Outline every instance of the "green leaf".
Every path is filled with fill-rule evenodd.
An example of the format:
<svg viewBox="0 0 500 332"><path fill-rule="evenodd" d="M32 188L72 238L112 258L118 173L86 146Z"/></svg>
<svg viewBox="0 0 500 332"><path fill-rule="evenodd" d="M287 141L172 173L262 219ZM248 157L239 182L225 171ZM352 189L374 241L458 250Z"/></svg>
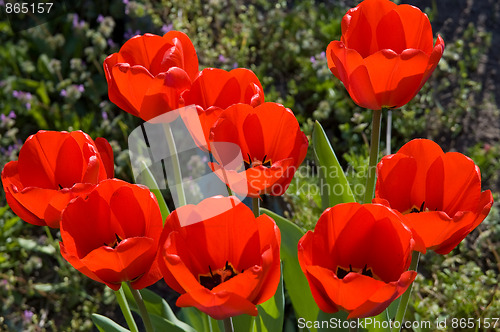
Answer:
<svg viewBox="0 0 500 332"><path fill-rule="evenodd" d="M167 330L170 331L174 331L197 332L193 327L178 319L166 301L155 293L147 289L142 289L140 292L154 327L159 331ZM124 284L123 287L126 298L132 310L140 314L140 311L128 285ZM169 329L165 329L168 325Z"/></svg>
<svg viewBox="0 0 500 332"><path fill-rule="evenodd" d="M243 314L238 316L232 317L233 324L234 330L236 332L251 332L255 330L255 323L256 317L245 314ZM259 309L260 305L256 307ZM259 313L260 315L260 310Z"/></svg>
<svg viewBox="0 0 500 332"><path fill-rule="evenodd" d="M282 331L284 322L284 306L285 302L284 298L283 279L283 274L282 272L279 285L277 290L274 296L270 299L262 304L257 306L259 314L255 319L255 325L253 330L259 332L267 332Z"/></svg>
<svg viewBox="0 0 500 332"><path fill-rule="evenodd" d="M317 318L319 310L312 296L308 282L300 267L298 260L298 252L297 248L298 242L304 233L297 225L269 210L261 208L260 211L273 218L280 229L282 241L280 254L283 266L283 278L285 286L296 314L297 319L302 318L308 321L313 321ZM317 331L314 327L311 331Z"/></svg>
<svg viewBox="0 0 500 332"><path fill-rule="evenodd" d="M325 209L340 203L355 202L355 198L342 168L339 163L334 151L322 127L317 120L314 125L314 129L312 135L313 149L315 158L319 165L319 172L321 184L320 186L322 195L322 208Z"/></svg>
<svg viewBox="0 0 500 332"><path fill-rule="evenodd" d="M210 331L208 320L209 317L198 309L194 307L184 307L180 309L179 314L180 318L191 326L197 331Z"/></svg>
<svg viewBox="0 0 500 332"><path fill-rule="evenodd" d="M144 183L156 197L159 205L163 221L165 222L166 219L170 213L170 212L162 194L153 175L144 161L144 170L141 174L142 176L142 180Z"/></svg>
<svg viewBox="0 0 500 332"><path fill-rule="evenodd" d="M108 317L93 313L91 318L95 325L97 327L100 332L130 332L128 329L124 328L116 323Z"/></svg>

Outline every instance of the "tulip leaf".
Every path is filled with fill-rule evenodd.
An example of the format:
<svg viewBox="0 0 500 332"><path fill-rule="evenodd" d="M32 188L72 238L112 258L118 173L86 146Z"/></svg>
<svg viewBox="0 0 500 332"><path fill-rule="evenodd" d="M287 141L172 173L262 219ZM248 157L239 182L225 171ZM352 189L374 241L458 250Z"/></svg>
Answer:
<svg viewBox="0 0 500 332"><path fill-rule="evenodd" d="M264 213L274 219L280 230L282 241L280 254L283 266L283 278L285 286L296 315L297 319L302 318L308 321L313 321L317 318L319 310L311 293L308 282L300 267L298 260L298 251L297 246L300 239L304 233L297 225L273 212L261 207L261 213ZM313 327L310 331L317 331Z"/></svg>
<svg viewBox="0 0 500 332"><path fill-rule="evenodd" d="M255 325L255 319L257 318L246 314L236 316L232 317L233 325L235 332L250 332L254 331ZM256 307L259 308L259 306Z"/></svg>
<svg viewBox="0 0 500 332"><path fill-rule="evenodd" d="M121 326L109 318L108 317L93 313L91 318L94 324L98 329L101 332L130 332L129 330Z"/></svg>
<svg viewBox="0 0 500 332"><path fill-rule="evenodd" d="M355 202L355 198L350 187L349 183L330 143L327 136L320 123L317 120L314 125L314 129L312 135L313 149L315 158L319 166L320 183L322 202L322 208L325 209L341 203Z"/></svg>
<svg viewBox="0 0 500 332"><path fill-rule="evenodd" d="M144 161L144 169L142 174L144 183L150 190L155 196L158 202L160 209L164 223L170 212L167 205L154 177L150 170Z"/></svg>
<svg viewBox="0 0 500 332"><path fill-rule="evenodd" d="M206 331L219 332L218 327L214 320L209 317L209 316L202 312L198 309L194 307L184 307L180 309L179 315L182 320L186 322L191 326L197 331ZM209 321L216 325L210 328Z"/></svg>
<svg viewBox="0 0 500 332"><path fill-rule="evenodd" d="M193 327L178 319L166 301L155 293L147 289L142 289L140 292L148 312L151 318L152 324L160 331L164 330L173 331L195 332L196 331ZM139 314L139 309L128 285L123 284L124 292L131 309Z"/></svg>

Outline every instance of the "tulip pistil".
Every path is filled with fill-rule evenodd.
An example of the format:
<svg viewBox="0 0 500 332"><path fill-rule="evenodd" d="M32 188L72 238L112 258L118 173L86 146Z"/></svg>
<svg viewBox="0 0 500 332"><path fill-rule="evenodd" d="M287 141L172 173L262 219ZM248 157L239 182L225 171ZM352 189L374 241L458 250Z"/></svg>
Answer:
<svg viewBox="0 0 500 332"><path fill-rule="evenodd" d="M364 275L371 277L373 277L373 274L372 269L367 267L367 264L365 264L365 265L362 269L354 270L353 269L351 264L349 264L349 270L339 267L337 269L337 276L339 279L343 279L346 276L351 272L359 273L361 270L361 274Z"/></svg>
<svg viewBox="0 0 500 332"><path fill-rule="evenodd" d="M199 281L201 285L211 290L220 284L224 282L229 280L239 274L227 260L224 268L218 269L216 271L212 271L210 264L209 269L210 273L207 275L199 275Z"/></svg>

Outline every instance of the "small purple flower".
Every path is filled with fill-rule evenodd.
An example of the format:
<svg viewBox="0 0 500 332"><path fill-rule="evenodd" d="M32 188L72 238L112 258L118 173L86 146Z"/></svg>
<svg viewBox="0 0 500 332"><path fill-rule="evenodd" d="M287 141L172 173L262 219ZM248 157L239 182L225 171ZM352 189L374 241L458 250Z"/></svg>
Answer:
<svg viewBox="0 0 500 332"><path fill-rule="evenodd" d="M25 94L24 92L24 96L27 100L31 100L32 98L32 96L30 92L26 92Z"/></svg>
<svg viewBox="0 0 500 332"><path fill-rule="evenodd" d="M22 318L23 318L23 321L28 322L30 322L31 321L34 314L34 313L28 310L24 310Z"/></svg>
<svg viewBox="0 0 500 332"><path fill-rule="evenodd" d="M2 113L0 116L0 122L5 123L5 122L7 118L5 115L5 114Z"/></svg>
<svg viewBox="0 0 500 332"><path fill-rule="evenodd" d="M108 46L111 48L113 48L117 46L117 45L110 37L107 41Z"/></svg>
<svg viewBox="0 0 500 332"><path fill-rule="evenodd" d="M16 90L15 89L12 93L13 97L15 98L19 98L20 94L20 92Z"/></svg>
<svg viewBox="0 0 500 332"><path fill-rule="evenodd" d="M313 56L310 57L310 62L313 64L317 63L316 62L316 58Z"/></svg>
<svg viewBox="0 0 500 332"><path fill-rule="evenodd" d="M166 25L164 24L161 29L162 33L165 34L173 29L173 24Z"/></svg>
<svg viewBox="0 0 500 332"><path fill-rule="evenodd" d="M322 51L320 54L320 58L324 59L325 57L326 59L326 55L325 51Z"/></svg>
<svg viewBox="0 0 500 332"><path fill-rule="evenodd" d="M225 57L223 56L225 55L220 54L218 58L219 62L224 63L227 61Z"/></svg>
<svg viewBox="0 0 500 332"><path fill-rule="evenodd" d="M131 29L128 29L124 34L124 38L128 40L137 35L140 35L141 33L141 31L140 30L136 30L134 33Z"/></svg>
<svg viewBox="0 0 500 332"><path fill-rule="evenodd" d="M86 90L85 89L83 84L81 84L77 86L77 90L81 93L82 93Z"/></svg>
<svg viewBox="0 0 500 332"><path fill-rule="evenodd" d="M108 120L108 116L106 112L104 111L103 110L101 114L103 119L104 120Z"/></svg>
<svg viewBox="0 0 500 332"><path fill-rule="evenodd" d="M14 110L11 110L8 116L9 118L14 119L16 118L16 114L15 114Z"/></svg>
<svg viewBox="0 0 500 332"><path fill-rule="evenodd" d="M235 62L233 64L233 69L234 69L238 68L238 64L239 63Z"/></svg>
<svg viewBox="0 0 500 332"><path fill-rule="evenodd" d="M64 90L61 90L60 94L62 97L66 97L67 95L66 89L62 89Z"/></svg>
<svg viewBox="0 0 500 332"><path fill-rule="evenodd" d="M0 6L5 6L4 0L0 0Z"/></svg>
<svg viewBox="0 0 500 332"><path fill-rule="evenodd" d="M30 104L29 102L25 104L26 109L29 110L31 109L31 102Z"/></svg>
<svg viewBox="0 0 500 332"><path fill-rule="evenodd" d="M102 23L104 20L104 18L100 13L98 17L97 16L97 21L98 23Z"/></svg>
<svg viewBox="0 0 500 332"><path fill-rule="evenodd" d="M73 16L73 20L72 24L74 28L76 28L80 29L84 27L85 22L82 20L83 21L79 21L79 17L78 14L74 14Z"/></svg>
<svg viewBox="0 0 500 332"><path fill-rule="evenodd" d="M129 0L122 0L123 4L128 5L129 4Z"/></svg>

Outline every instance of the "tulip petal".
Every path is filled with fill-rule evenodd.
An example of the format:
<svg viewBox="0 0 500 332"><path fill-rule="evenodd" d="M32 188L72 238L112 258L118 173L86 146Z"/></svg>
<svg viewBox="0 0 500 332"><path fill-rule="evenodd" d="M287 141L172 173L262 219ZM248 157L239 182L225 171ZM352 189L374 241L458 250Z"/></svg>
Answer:
<svg viewBox="0 0 500 332"><path fill-rule="evenodd" d="M481 191L481 180L479 170L471 159L459 153L449 152L442 156L437 158L429 168L426 181L426 204L430 210L434 210L445 211L451 218L459 211L475 211L479 202Z"/></svg>
<svg viewBox="0 0 500 332"><path fill-rule="evenodd" d="M227 292L220 292L215 294L204 288L187 293L181 295L175 304L180 307L186 307L193 306L206 313L212 317L212 318L220 320L239 315L244 314L255 316L257 316L258 312L256 306L252 303L244 298L236 294Z"/></svg>
<svg viewBox="0 0 500 332"><path fill-rule="evenodd" d="M84 162L81 149L76 141L72 136L68 136L60 147L56 162L55 175L55 181L59 188L71 188L74 184L82 181L83 165Z"/></svg>
<svg viewBox="0 0 500 332"><path fill-rule="evenodd" d="M105 280L107 284L118 284L124 281L130 281L142 276L150 267L153 262L155 256L155 252L152 239L143 237L129 238L125 239L118 244L115 249L107 246L102 246L92 251L80 260L86 267L102 280Z"/></svg>
<svg viewBox="0 0 500 332"><path fill-rule="evenodd" d="M371 317L378 315L390 305L390 303L403 294L414 280L417 274L415 271L406 271L401 276L399 280L385 285L377 290L365 303L349 313L348 319Z"/></svg>
<svg viewBox="0 0 500 332"><path fill-rule="evenodd" d="M113 95L109 96L111 101L116 104L120 100L124 100L126 103L125 111L139 117L140 115L139 111L141 108L144 97L150 85L154 80L153 76L143 67L139 66L131 66L126 63L120 63L111 68L111 74L116 85L117 90L119 94L115 100Z"/></svg>
<svg viewBox="0 0 500 332"><path fill-rule="evenodd" d="M378 180L376 186L376 197L383 198L391 202L390 207L403 212L411 210L413 206L413 199L424 201L424 194L419 198L412 197L409 188L420 185L419 183L413 184L416 178L415 174L417 173L417 161L412 157L401 154L396 154L383 157L377 166L377 176Z"/></svg>
<svg viewBox="0 0 500 332"><path fill-rule="evenodd" d="M180 108L180 94L191 86L191 81L186 72L179 68L175 67L169 69L167 72L159 74L151 81L142 101L139 113L141 118L147 121L151 120L158 116L176 109ZM165 117L161 117L160 122L164 122Z"/></svg>
<svg viewBox="0 0 500 332"><path fill-rule="evenodd" d="M198 67L199 69L198 59L195 48L192 43L188 36L185 33L178 31L173 30L166 33L163 38L170 41L177 48L181 49L182 53L182 63L180 60L172 63L171 64L181 68L187 73L191 80L194 80L198 74ZM162 71L166 71L165 65L168 63L162 63Z"/></svg>
<svg viewBox="0 0 500 332"><path fill-rule="evenodd" d="M97 137L95 141L96 146L104 165L106 173L106 178L113 178L114 176L114 160L112 147L106 139L101 137Z"/></svg>
<svg viewBox="0 0 500 332"><path fill-rule="evenodd" d="M147 34L134 36L125 43L121 48L119 53L120 57L119 62L123 63L127 63L131 66L141 66L148 70L150 70L154 75L158 73L152 71L152 65L159 61L154 59L157 57L163 57L163 53L173 45L166 39L157 35L146 33Z"/></svg>
<svg viewBox="0 0 500 332"><path fill-rule="evenodd" d="M342 23L342 41L346 42L347 47L358 51L362 56L364 58L380 49L377 43L377 38L374 36L377 30L377 26L380 21L386 14L398 6L391 1L371 0L365 0L358 6L349 10L343 18Z"/></svg>
<svg viewBox="0 0 500 332"><path fill-rule="evenodd" d="M30 136L24 144L19 154L19 162L18 166L20 181L29 184L34 187L56 189L57 187L55 175L56 164L58 149L63 143L67 137L69 133L49 132L40 131L39 134Z"/></svg>
<svg viewBox="0 0 500 332"><path fill-rule="evenodd" d="M390 108L400 107L412 99L417 92L428 64L429 56L419 50L413 49L405 50L399 55L391 50L384 49L375 53L364 59L366 67L369 73L375 94L380 105Z"/></svg>
<svg viewBox="0 0 500 332"><path fill-rule="evenodd" d="M396 7L393 11L393 13L397 13L400 22L411 22L411 24L403 24L403 29L405 36L405 49L418 49L427 54L431 54L433 47L433 37L431 24L426 14L416 7L407 4L403 4ZM397 19L391 14L391 18L395 20ZM389 17L387 15L382 19L384 20ZM394 29L390 32L394 33Z"/></svg>

